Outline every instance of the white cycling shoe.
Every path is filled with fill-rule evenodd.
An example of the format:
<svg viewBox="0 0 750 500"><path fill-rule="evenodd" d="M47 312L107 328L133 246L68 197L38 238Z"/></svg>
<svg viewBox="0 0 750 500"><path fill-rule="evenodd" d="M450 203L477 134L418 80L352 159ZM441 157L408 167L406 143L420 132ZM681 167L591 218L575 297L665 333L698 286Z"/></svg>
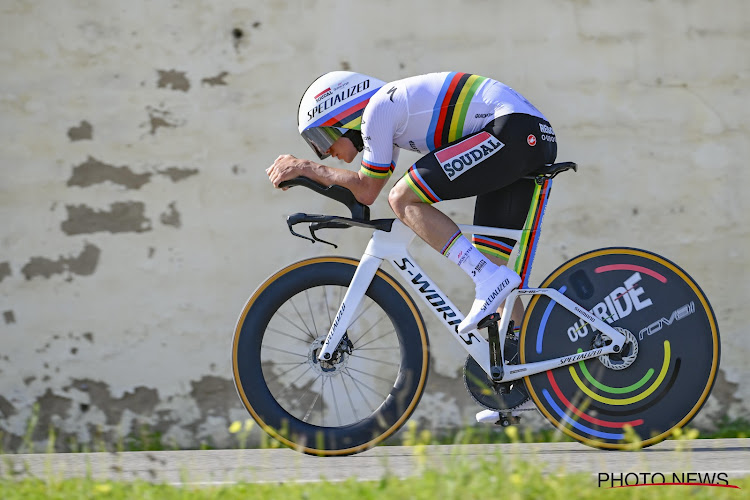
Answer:
<svg viewBox="0 0 750 500"><path fill-rule="evenodd" d="M467 333L475 329L482 319L496 311L512 290L519 286L521 282L520 276L505 266L500 266L493 274L476 286L476 291L475 298L470 311L464 320L459 324L458 329L459 333Z"/></svg>

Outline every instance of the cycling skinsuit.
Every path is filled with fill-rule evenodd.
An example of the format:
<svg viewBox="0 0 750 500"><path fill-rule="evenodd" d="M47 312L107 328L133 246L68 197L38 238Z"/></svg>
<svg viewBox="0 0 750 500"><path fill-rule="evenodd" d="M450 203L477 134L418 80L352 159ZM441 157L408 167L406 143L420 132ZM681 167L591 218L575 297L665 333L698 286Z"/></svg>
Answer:
<svg viewBox="0 0 750 500"><path fill-rule="evenodd" d="M512 88L491 79L467 73L445 72L411 77L386 84L371 97L363 112L361 128L364 145L361 173L376 178L387 178L394 170L399 148L425 154L405 174L407 183L423 202L432 203L477 195L473 224L516 229L523 228L532 195L535 181L522 178L537 168L555 162L557 147L554 131L542 113ZM507 258L514 244L513 240L475 235L473 243L484 251L497 256Z"/></svg>

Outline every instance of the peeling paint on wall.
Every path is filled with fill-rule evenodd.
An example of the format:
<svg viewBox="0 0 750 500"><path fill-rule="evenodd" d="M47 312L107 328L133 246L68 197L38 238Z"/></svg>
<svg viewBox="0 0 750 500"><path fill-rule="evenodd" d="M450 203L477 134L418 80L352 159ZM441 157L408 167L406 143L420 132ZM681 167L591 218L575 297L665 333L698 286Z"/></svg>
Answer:
<svg viewBox="0 0 750 500"><path fill-rule="evenodd" d="M188 177L198 174L198 169L181 168L175 167L169 167L163 170L158 170L159 174L169 177L173 182L177 182L183 180Z"/></svg>
<svg viewBox="0 0 750 500"><path fill-rule="evenodd" d="M169 203L169 209L167 212L160 214L160 221L165 225L172 226L177 228L181 227L181 222L180 213L176 209L176 202Z"/></svg>
<svg viewBox="0 0 750 500"><path fill-rule="evenodd" d="M182 72L174 70L157 70L158 76L159 76L157 84L158 88L166 88L187 92L190 88L190 84L185 72Z"/></svg>
<svg viewBox="0 0 750 500"><path fill-rule="evenodd" d="M192 390L190 394L197 404L200 410L202 420L209 416L226 416L231 408L237 407L238 402L234 382L230 379L226 379L214 376L205 376L195 382L191 382Z"/></svg>
<svg viewBox="0 0 750 500"><path fill-rule="evenodd" d="M0 395L0 413L4 418L8 418L16 413L16 409L14 407L7 399Z"/></svg>
<svg viewBox="0 0 750 500"><path fill-rule="evenodd" d="M11 274L11 270L9 262L0 262L0 282L2 282L4 278L9 277Z"/></svg>
<svg viewBox="0 0 750 500"><path fill-rule="evenodd" d="M15 323L15 316L13 311L12 310L8 310L3 312L3 314L4 320L6 324L11 324Z"/></svg>
<svg viewBox="0 0 750 500"><path fill-rule="evenodd" d="M87 379L75 379L70 386L64 388L65 391L74 388L89 395L90 405L102 410L106 417L106 423L110 425L116 425L120 423L124 411L128 410L143 415L151 415L159 401L158 390L137 385L131 392L126 392L119 398L113 397L109 385L103 382Z"/></svg>
<svg viewBox="0 0 750 500"><path fill-rule="evenodd" d="M54 274L61 274L68 272L68 280L72 279L72 274L84 276L93 274L97 266L100 254L100 249L94 245L86 243L82 252L77 257L60 257L56 260L52 260L44 257L32 257L28 263L21 270L26 279L30 280L35 277L40 276L48 278Z"/></svg>
<svg viewBox="0 0 750 500"><path fill-rule="evenodd" d="M721 414L725 415L734 404L742 403L741 399L737 397L737 392L740 384L729 381L724 370L720 368L717 372L717 374L711 394L712 397L719 402L722 410Z"/></svg>
<svg viewBox="0 0 750 500"><path fill-rule="evenodd" d="M111 233L134 232L138 233L152 230L150 219L145 218L145 206L143 202L130 201L111 203L109 211L98 211L85 205L66 205L68 218L60 224L62 231L68 235L86 234L105 231Z"/></svg>
<svg viewBox="0 0 750 500"><path fill-rule="evenodd" d="M135 174L128 166L122 166L118 167L104 163L90 155L86 161L78 165L74 166L71 177L67 180L67 186L75 186L86 187L108 181L125 187L129 189L139 189L150 180L152 173Z"/></svg>
<svg viewBox="0 0 750 500"><path fill-rule="evenodd" d="M224 71L213 77L202 78L201 82L202 84L212 86L225 86L228 84L225 80L229 73L225 71Z"/></svg>
<svg viewBox="0 0 750 500"><path fill-rule="evenodd" d="M93 128L91 124L83 119L77 127L72 127L68 129L67 134L71 142L83 140L91 140L93 135Z"/></svg>
<svg viewBox="0 0 750 500"><path fill-rule="evenodd" d="M33 430L32 437L33 440L39 440L46 439L49 435L49 430L53 423L53 418L56 416L63 419L69 417L70 412L72 405L72 400L55 394L48 388L44 394L37 399L39 417Z"/></svg>
<svg viewBox="0 0 750 500"><path fill-rule="evenodd" d="M169 111L148 106L146 109L149 116L150 134L154 135L158 129L163 127L168 128L176 128L184 123L174 119Z"/></svg>

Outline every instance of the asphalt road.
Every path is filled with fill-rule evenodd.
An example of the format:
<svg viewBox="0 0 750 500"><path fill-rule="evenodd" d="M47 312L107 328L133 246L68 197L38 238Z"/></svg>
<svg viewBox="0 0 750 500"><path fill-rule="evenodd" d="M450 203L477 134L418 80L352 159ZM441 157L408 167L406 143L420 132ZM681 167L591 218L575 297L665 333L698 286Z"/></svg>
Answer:
<svg viewBox="0 0 750 500"><path fill-rule="evenodd" d="M149 481L188 485L230 484L238 481L253 482L317 481L323 478L332 482L354 477L362 480L375 480L387 475L406 477L419 473L420 467L412 447L381 446L357 455L326 458L307 456L288 449L180 451L103 453L35 454L4 455L0 463L0 476L34 477L80 477L90 474L94 479L132 480L137 478ZM460 456L466 459L493 459L501 455L510 461L516 460L535 461L542 464L549 473L582 472L596 476L600 473L646 472L677 473L700 472L726 472L730 479L750 475L750 439L718 439L713 440L667 441L641 451L632 452L596 450L577 443L563 443L433 446L425 447L426 463L437 466L448 466Z"/></svg>

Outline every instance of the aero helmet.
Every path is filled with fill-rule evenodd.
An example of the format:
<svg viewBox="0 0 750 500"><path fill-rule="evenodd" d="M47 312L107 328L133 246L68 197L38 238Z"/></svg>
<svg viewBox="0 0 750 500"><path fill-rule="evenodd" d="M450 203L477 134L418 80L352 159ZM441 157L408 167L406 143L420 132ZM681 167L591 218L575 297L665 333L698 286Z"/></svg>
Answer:
<svg viewBox="0 0 750 500"><path fill-rule="evenodd" d="M362 74L346 71L333 71L325 74L315 80L303 94L298 111L298 126L300 134L322 160L328 156L327 151L335 141L350 130L360 131L362 113L370 98L385 82Z"/></svg>

